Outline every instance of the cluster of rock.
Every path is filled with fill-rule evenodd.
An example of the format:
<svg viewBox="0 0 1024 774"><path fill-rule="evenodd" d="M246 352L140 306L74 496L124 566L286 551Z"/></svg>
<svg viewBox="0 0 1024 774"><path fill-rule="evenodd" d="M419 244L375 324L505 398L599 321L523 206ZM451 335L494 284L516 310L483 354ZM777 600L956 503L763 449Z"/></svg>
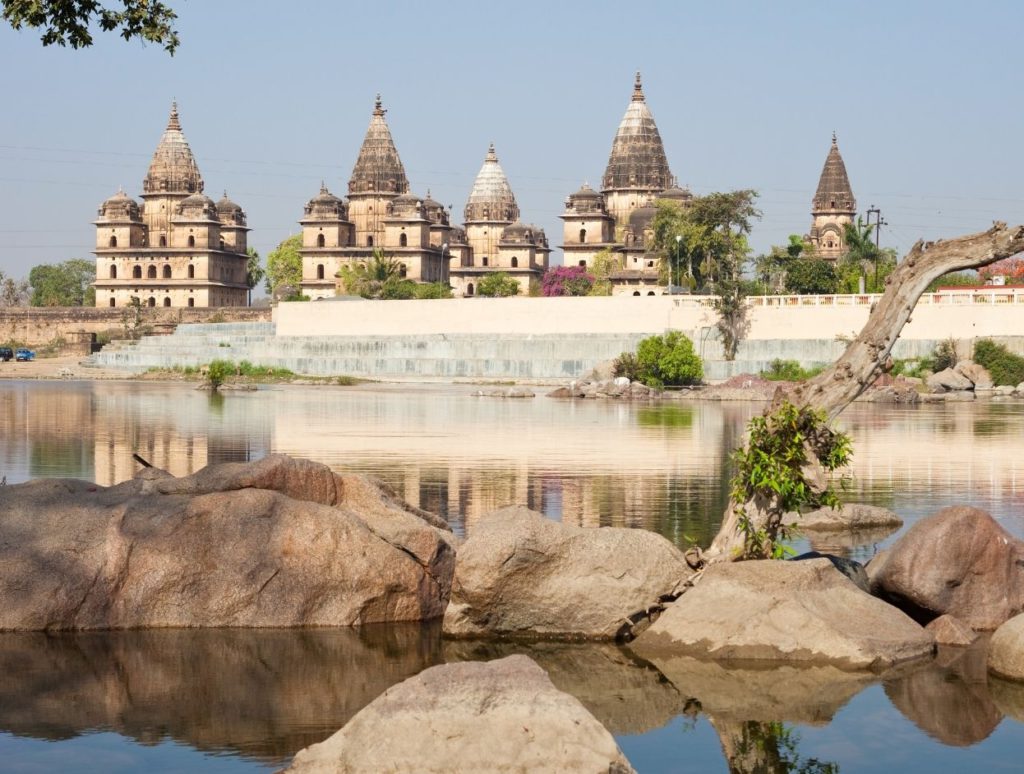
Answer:
<svg viewBox="0 0 1024 774"><path fill-rule="evenodd" d="M483 390L478 390L473 394L478 397L513 398L511 399L531 398L535 397L535 393L528 388L515 386L504 388L495 388Z"/></svg>
<svg viewBox="0 0 1024 774"><path fill-rule="evenodd" d="M1024 681L1024 545L976 508L950 508L920 522L864 568L851 561L813 555L789 562L759 561L713 564L695 575L683 553L665 538L646 530L571 527L519 506L486 515L460 546L442 519L402 503L389 489L360 477L339 475L316 463L273 455L257 463L216 465L180 479L150 468L133 480L107 489L72 480L42 480L0 489L0 630L178 627L348 626L374 622L443 620L444 633L456 643L484 640L600 640L616 642L671 681L721 683L721 671L735 662L790 671L794 690L827 684L840 697L864 684L864 676L932 656L937 644L968 645L978 630L995 630L987 662L993 674ZM611 736L585 704L558 689L542 668L523 655L482 663L449 664L424 670L365 705L336 735L296 756L295 772L354 770L434 771L465 770L633 771ZM884 509L850 506L793 518L804 529L821 534L842 530L896 529L900 519ZM719 719L729 717L725 698Z"/></svg>
<svg viewBox="0 0 1024 774"><path fill-rule="evenodd" d="M1024 397L1024 382L1015 387L1006 385L996 386L988 370L979 364L969 360L965 360L957 363L954 367L945 369L927 377L925 383L931 396L941 396L946 400L970 400L976 397Z"/></svg>
<svg viewBox="0 0 1024 774"><path fill-rule="evenodd" d="M634 399L646 400L659 396L661 392L638 381L631 381L626 377L613 377L609 379L572 381L569 385L557 388L548 393L547 397L557 398Z"/></svg>

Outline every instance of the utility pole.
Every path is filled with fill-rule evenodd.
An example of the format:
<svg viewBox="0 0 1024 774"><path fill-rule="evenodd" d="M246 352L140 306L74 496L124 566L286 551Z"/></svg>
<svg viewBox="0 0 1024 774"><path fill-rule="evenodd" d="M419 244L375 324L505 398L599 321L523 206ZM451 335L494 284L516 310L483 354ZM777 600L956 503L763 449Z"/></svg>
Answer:
<svg viewBox="0 0 1024 774"><path fill-rule="evenodd" d="M875 217L876 248L880 247L880 233L881 227L889 224L882 217L881 210L873 205L866 212L867 217L866 224L871 227L873 214Z"/></svg>

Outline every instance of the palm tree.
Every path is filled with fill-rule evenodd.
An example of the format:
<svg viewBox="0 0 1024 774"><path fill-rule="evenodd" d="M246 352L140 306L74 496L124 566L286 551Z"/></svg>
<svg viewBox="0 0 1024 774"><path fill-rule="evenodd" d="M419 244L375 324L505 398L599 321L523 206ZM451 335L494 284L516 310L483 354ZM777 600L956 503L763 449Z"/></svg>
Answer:
<svg viewBox="0 0 1024 774"><path fill-rule="evenodd" d="M879 261L883 256L882 252L872 239L875 224L864 224L859 216L855 224L845 224L844 229L844 239L847 249L842 259L845 263L859 265L862 277L867 278L867 270L870 265L874 264L874 284L878 284L878 267Z"/></svg>
<svg viewBox="0 0 1024 774"><path fill-rule="evenodd" d="M414 283L404 278L404 270L399 261L385 256L379 249L375 249L370 260L350 265L342 266L337 276L341 278L346 290L350 293L371 299L390 298L411 298L415 291Z"/></svg>

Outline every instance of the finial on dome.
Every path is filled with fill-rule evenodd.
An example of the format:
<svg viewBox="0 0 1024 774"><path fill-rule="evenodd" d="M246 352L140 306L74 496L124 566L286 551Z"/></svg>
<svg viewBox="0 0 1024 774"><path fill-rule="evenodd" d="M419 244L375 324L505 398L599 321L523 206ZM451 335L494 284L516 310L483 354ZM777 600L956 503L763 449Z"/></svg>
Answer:
<svg viewBox="0 0 1024 774"><path fill-rule="evenodd" d="M321 182L320 193L324 194L328 193L328 191L325 184L325 182L322 178Z"/></svg>
<svg viewBox="0 0 1024 774"><path fill-rule="evenodd" d="M171 103L172 105L167 128L170 129L181 130L176 100Z"/></svg>
<svg viewBox="0 0 1024 774"><path fill-rule="evenodd" d="M837 146L837 137L836 132L837 131L833 130L832 135L832 144L834 147Z"/></svg>
<svg viewBox="0 0 1024 774"><path fill-rule="evenodd" d="M488 152L486 158L487 161L497 161L497 158L494 143L490 142Z"/></svg>
<svg viewBox="0 0 1024 774"><path fill-rule="evenodd" d="M632 101L645 101L645 97L642 88L641 72L637 70L636 74Z"/></svg>
<svg viewBox="0 0 1024 774"><path fill-rule="evenodd" d="M382 101L380 93L376 94L375 104L374 115L380 116L384 115L386 111L382 108Z"/></svg>

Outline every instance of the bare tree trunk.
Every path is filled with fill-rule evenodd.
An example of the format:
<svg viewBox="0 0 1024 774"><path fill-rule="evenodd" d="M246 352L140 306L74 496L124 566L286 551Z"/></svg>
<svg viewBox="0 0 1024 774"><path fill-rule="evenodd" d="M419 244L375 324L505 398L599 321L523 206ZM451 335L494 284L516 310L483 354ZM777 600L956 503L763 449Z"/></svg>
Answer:
<svg viewBox="0 0 1024 774"><path fill-rule="evenodd" d="M799 407L807 406L825 412L829 419L834 419L884 372L891 368L890 353L921 295L932 281L949 272L982 267L1024 251L1024 226L1007 227L1005 223L996 223L988 231L931 243L918 242L886 280L886 290L872 310L865 326L834 365L807 382L777 392L773 401L773 409L787 401ZM710 547L701 557L701 564L742 558L745 550L745 536L740 527L740 509L756 528L763 527L772 516L771 509L762 507L755 500L745 504L730 501L720 529Z"/></svg>

